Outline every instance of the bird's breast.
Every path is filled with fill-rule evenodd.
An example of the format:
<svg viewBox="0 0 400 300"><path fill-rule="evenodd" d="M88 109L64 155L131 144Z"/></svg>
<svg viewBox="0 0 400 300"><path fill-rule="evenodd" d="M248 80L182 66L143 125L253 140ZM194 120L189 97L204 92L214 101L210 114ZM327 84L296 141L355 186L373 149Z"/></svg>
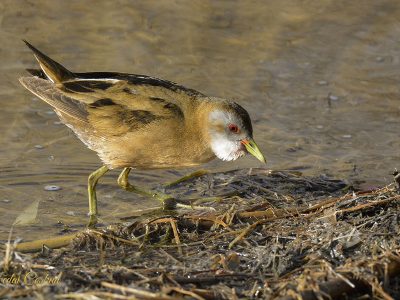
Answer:
<svg viewBox="0 0 400 300"><path fill-rule="evenodd" d="M105 164L112 168L131 167L146 169L175 168L192 167L212 160L215 156L207 141L197 134L186 134L181 130L169 128L171 130L154 130L147 132L135 132L129 133L123 137L113 138L109 138L104 141L103 145L96 150L99 156Z"/></svg>

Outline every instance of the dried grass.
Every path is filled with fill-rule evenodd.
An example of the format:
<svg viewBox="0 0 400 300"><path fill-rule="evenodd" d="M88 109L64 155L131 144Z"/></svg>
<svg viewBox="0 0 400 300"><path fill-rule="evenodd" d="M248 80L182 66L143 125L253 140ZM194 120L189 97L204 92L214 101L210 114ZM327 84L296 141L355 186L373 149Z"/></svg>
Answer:
<svg viewBox="0 0 400 300"><path fill-rule="evenodd" d="M50 294L63 299L243 299L256 298L279 299L343 299L345 294L351 298L373 297L377 299L391 299L400 297L400 291L397 276L400 272L399 204L400 196L394 184L374 191L353 192L344 182L321 177L305 177L293 172L272 172L259 169L213 174L207 174L188 182L169 185L170 191L181 196L198 192L204 197L218 197L220 201L207 203L216 211L194 211L190 210L129 218L129 224L89 230L78 234L69 247L58 249L43 248L41 252L32 254L4 251L1 279L16 273L22 275L30 271L42 277L47 273L54 277L62 272L61 282L51 285L1 284L0 295L10 297L41 296L48 300Z"/></svg>

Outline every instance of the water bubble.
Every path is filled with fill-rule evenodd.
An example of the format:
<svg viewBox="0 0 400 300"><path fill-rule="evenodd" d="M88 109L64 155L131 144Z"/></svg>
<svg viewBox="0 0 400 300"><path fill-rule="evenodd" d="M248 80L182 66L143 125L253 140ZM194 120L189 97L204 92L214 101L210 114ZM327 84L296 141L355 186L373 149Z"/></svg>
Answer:
<svg viewBox="0 0 400 300"><path fill-rule="evenodd" d="M62 189L60 186L52 185L46 185L44 188L44 190L49 191L58 191Z"/></svg>
<svg viewBox="0 0 400 300"><path fill-rule="evenodd" d="M339 100L339 97L334 95L329 95L329 100L335 101Z"/></svg>

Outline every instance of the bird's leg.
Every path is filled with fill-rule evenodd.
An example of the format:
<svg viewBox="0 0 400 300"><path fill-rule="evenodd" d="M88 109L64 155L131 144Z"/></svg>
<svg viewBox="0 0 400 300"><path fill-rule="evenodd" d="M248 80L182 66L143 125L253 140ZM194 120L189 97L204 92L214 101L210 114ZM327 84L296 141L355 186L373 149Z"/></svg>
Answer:
<svg viewBox="0 0 400 300"><path fill-rule="evenodd" d="M148 190L143 189L133 185L129 183L128 178L130 172L132 168L128 167L125 167L119 176L117 180L118 184L124 189L128 191L134 192L148 197L155 198L163 203L163 207L166 209L171 209L175 208L176 204L176 200L173 198L165 194Z"/></svg>
<svg viewBox="0 0 400 300"><path fill-rule="evenodd" d="M128 176L131 170L132 169L128 167L123 169L123 170L119 176L117 181L120 186L124 189L128 191L134 192L148 197L154 198L162 202L164 209L173 209L177 207L183 208L200 209L212 209L205 207L199 207L182 203L181 202L166 194L149 190L142 189L136 186L130 184L128 180Z"/></svg>
<svg viewBox="0 0 400 300"><path fill-rule="evenodd" d="M98 182L98 181L109 169L105 166L103 166L98 169L89 175L88 180L88 186L89 208L89 222L88 227L90 227L94 226L97 222L97 216L98 212L97 207L96 186Z"/></svg>
<svg viewBox="0 0 400 300"><path fill-rule="evenodd" d="M177 180L164 184L164 187L170 187L178 184L189 180L195 178L200 177L204 175L209 173L209 171L201 169L202 170L198 170L191 173L183 176L183 177L177 179Z"/></svg>
<svg viewBox="0 0 400 300"><path fill-rule="evenodd" d="M128 190L133 186L129 183L128 178L129 174L131 170L131 168L126 166L120 174L117 180L118 185L122 188L126 190Z"/></svg>
<svg viewBox="0 0 400 300"><path fill-rule="evenodd" d="M128 167L125 167L119 176L117 180L119 186L128 191L131 191L136 193L141 194L145 196L152 196L152 193L149 191L144 190L130 184L128 178L130 172L132 168Z"/></svg>

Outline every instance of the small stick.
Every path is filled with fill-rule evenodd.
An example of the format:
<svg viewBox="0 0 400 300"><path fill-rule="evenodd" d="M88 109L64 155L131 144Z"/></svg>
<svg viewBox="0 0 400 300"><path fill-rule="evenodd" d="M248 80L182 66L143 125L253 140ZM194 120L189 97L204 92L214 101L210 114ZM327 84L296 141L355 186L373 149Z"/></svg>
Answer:
<svg viewBox="0 0 400 300"><path fill-rule="evenodd" d="M43 246L44 245L50 248L59 248L64 247L69 245L72 241L79 233L79 232L71 234L55 237L47 239L34 240L34 241L20 243L15 246L14 249L15 251L24 252L36 252L41 250Z"/></svg>
<svg viewBox="0 0 400 300"><path fill-rule="evenodd" d="M123 293L130 293L140 297L144 297L146 299L152 299L167 300L171 300L175 299L175 298L165 295L161 295L143 290L137 289L135 289L131 287L126 287L119 285L103 281L102 283L101 281L101 285L107 288L118 290Z"/></svg>
<svg viewBox="0 0 400 300"><path fill-rule="evenodd" d="M195 299L200 300L204 300L206 299L193 292L185 290L181 288L173 287L168 288L169 291L174 291L183 295L186 295L190 296Z"/></svg>
<svg viewBox="0 0 400 300"><path fill-rule="evenodd" d="M284 215L282 210L276 210L269 208L270 209L259 211L246 211L237 213L237 215L241 218L252 218L250 217L256 218L275 217L278 215Z"/></svg>
<svg viewBox="0 0 400 300"><path fill-rule="evenodd" d="M190 216L185 216L185 218L199 221L201 220L210 221L219 225L225 228L228 228L229 230L229 226L226 223L221 220L218 219L214 216L207 217L205 216L201 216L191 215L193 216L188 215Z"/></svg>
<svg viewBox="0 0 400 300"><path fill-rule="evenodd" d="M400 199L400 195L397 195L383 200L372 202L367 203L363 204L357 206L344 209L340 210L337 211L337 213L353 212L356 211L371 207L376 206L383 205L392 201Z"/></svg>
<svg viewBox="0 0 400 300"><path fill-rule="evenodd" d="M176 220L174 220L171 218L170 222L174 235L175 241L178 246L178 250L179 254L183 255L182 254L182 248L180 246L181 244L177 228L176 224Z"/></svg>
<svg viewBox="0 0 400 300"><path fill-rule="evenodd" d="M163 254L169 258L177 264L182 265L182 262L178 260L173 256L163 249L161 248L158 250L163 253Z"/></svg>
<svg viewBox="0 0 400 300"><path fill-rule="evenodd" d="M122 296L124 295L115 294L107 292L87 292L85 293L70 293L58 295L55 296L56 299L84 299L82 300L91 299L100 299L100 298L97 297L101 297L101 299L110 299L127 300L133 300L140 299L134 296Z"/></svg>
<svg viewBox="0 0 400 300"><path fill-rule="evenodd" d="M237 243L241 240L248 234L256 228L262 222L258 221L250 225L245 229L230 243L228 248L230 249Z"/></svg>
<svg viewBox="0 0 400 300"><path fill-rule="evenodd" d="M92 232L103 237L106 237L110 239L113 239L120 242L127 244L136 246L140 245L140 242L138 241L132 241L128 240L115 236L110 235L105 233L103 233L99 231L91 229L90 232Z"/></svg>

